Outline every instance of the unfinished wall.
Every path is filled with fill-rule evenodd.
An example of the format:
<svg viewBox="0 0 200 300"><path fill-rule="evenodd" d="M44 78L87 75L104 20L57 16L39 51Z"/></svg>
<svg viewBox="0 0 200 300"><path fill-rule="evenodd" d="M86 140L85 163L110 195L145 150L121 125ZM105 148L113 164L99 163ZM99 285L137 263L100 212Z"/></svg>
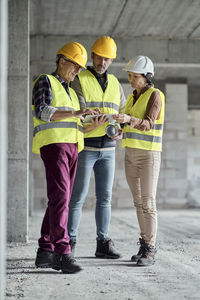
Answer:
<svg viewBox="0 0 200 300"><path fill-rule="evenodd" d="M187 145L188 149L188 171L187 175L188 183L188 203L190 207L200 207L200 196L199 198L200 192L200 110L189 110L188 113L188 141Z"/></svg>
<svg viewBox="0 0 200 300"><path fill-rule="evenodd" d="M163 143L163 148L161 170L158 188L158 193L157 195L158 203L161 203L163 207L184 207L187 203L187 132L187 103L188 101L187 84L170 84L165 85L166 104Z"/></svg>
<svg viewBox="0 0 200 300"><path fill-rule="evenodd" d="M28 203L29 193L28 191L29 173L28 161L29 149L29 93L29 12L28 1L24 0L14 1L16 0L9 0L9 46L8 69L8 83L9 87L8 92L8 186L8 241L19 241L23 242L27 240L28 228Z"/></svg>
<svg viewBox="0 0 200 300"><path fill-rule="evenodd" d="M0 298L1 300L5 299L6 275L6 240L7 224L6 219L7 211L6 207L7 203L7 132L7 78L8 42L8 6L6 0L1 0L0 3L0 146L0 208Z"/></svg>

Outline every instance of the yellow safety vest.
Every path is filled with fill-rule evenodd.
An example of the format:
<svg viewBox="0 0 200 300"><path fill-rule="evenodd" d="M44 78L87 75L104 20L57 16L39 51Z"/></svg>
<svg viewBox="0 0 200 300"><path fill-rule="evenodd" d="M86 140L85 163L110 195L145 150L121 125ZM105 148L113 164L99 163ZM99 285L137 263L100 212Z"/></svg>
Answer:
<svg viewBox="0 0 200 300"><path fill-rule="evenodd" d="M33 142L32 149L33 153L40 153L40 148L46 145L57 143L78 143L78 151L80 152L84 147L84 136L83 131L82 124L79 118L74 117L48 122L43 121L35 117L34 105L32 105L33 118L34 124L33 138ZM79 101L75 92L73 89L69 88L71 100L61 83L52 75L47 75L50 81L53 96L53 100L51 104L52 107L55 107L61 110L71 111L80 109ZM35 81L33 87L37 81L41 75Z"/></svg>
<svg viewBox="0 0 200 300"><path fill-rule="evenodd" d="M162 104L159 119L155 121L152 129L148 131L141 131L134 128L131 130L130 125L126 125L123 130L123 134L122 147L126 147L142 149L147 150L158 151L162 151L162 139L164 120L165 98L163 93L159 90L154 88L150 88L139 97L133 106L133 94L129 95L125 107L125 113L140 119L144 119L145 117L147 107L149 99L151 95L154 91L159 91L161 98Z"/></svg>
<svg viewBox="0 0 200 300"><path fill-rule="evenodd" d="M92 109L99 108L102 113L107 114L119 114L120 98L120 94L119 83L117 79L114 75L108 74L108 84L104 93L95 76L89 71L85 70L78 75L80 82L82 90L86 103L86 107ZM98 137L106 135L105 129L108 125L108 121L97 128L89 132L84 134L84 138L91 137Z"/></svg>

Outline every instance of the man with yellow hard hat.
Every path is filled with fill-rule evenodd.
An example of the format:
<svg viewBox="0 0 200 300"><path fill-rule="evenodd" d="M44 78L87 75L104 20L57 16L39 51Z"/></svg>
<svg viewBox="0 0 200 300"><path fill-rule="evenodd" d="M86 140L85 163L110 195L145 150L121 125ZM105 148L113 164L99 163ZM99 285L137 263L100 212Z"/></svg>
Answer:
<svg viewBox="0 0 200 300"><path fill-rule="evenodd" d="M92 170L94 170L96 190L96 209L95 213L97 237L97 246L95 256L99 258L108 258L117 259L121 255L113 248L113 243L108 234L111 215L111 206L112 190L115 167L115 150L116 140L121 138L121 134L115 137L109 137L106 133L106 128L108 125L108 118L104 115L113 114L117 114L124 111L125 101L125 97L121 86L118 80L114 75L108 74L107 70L116 56L117 48L114 40L108 36L102 36L96 40L91 48L91 56L93 65L77 75L71 86L76 91L81 107L99 110L102 115L91 121L92 123L84 128L84 142L85 146L83 151L79 154L77 172L75 179L72 195L69 207L68 232L69 232L71 246L74 252L77 238L77 234L81 216L82 208L88 192L89 184Z"/></svg>
<svg viewBox="0 0 200 300"><path fill-rule="evenodd" d="M41 229L41 236L38 241L39 245L35 263L37 267L46 268L50 267L57 270L61 270L64 273L74 273L78 272L82 269L75 261L71 253L67 229L68 213L68 207L76 171L78 154L84 146L83 130L81 120L84 115L94 113L89 109L80 109L79 102L75 92L69 86L69 82L73 81L75 77L85 65L87 61L87 53L85 48L80 43L72 42L63 46L57 53L57 58L56 62L57 66L56 71L50 75L40 75L33 84L33 96L32 105L34 125L33 138L33 153L39 153L44 163L46 174L48 205L43 221Z"/></svg>

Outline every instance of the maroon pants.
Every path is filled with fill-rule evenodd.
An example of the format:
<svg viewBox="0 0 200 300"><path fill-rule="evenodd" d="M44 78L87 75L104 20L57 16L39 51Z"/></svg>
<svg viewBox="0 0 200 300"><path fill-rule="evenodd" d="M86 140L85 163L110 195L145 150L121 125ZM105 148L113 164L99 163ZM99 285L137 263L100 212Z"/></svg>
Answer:
<svg viewBox="0 0 200 300"><path fill-rule="evenodd" d="M67 254L71 252L69 242L69 238L67 230L68 214L68 206L70 201L77 165L78 152L76 144L70 144L59 143L55 144L52 144L45 146L40 149L40 154L45 166L47 187L48 205L43 221L41 229L41 237L38 241L41 248L47 251L51 251L60 254Z"/></svg>

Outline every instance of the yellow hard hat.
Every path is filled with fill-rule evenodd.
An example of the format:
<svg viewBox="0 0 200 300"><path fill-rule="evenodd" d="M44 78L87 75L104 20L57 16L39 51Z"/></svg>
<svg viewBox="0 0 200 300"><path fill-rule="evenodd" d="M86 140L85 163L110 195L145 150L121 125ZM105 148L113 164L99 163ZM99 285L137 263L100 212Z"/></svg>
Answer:
<svg viewBox="0 0 200 300"><path fill-rule="evenodd" d="M102 36L96 40L91 48L91 52L93 52L98 55L103 57L110 58L116 58L117 47L114 41L111 37L107 36Z"/></svg>
<svg viewBox="0 0 200 300"><path fill-rule="evenodd" d="M79 44L81 43L73 42L71 42L66 44L62 47L61 47L57 53L57 55L60 54L64 55L65 57L81 66L81 67L86 68L87 58L87 52L83 45Z"/></svg>

